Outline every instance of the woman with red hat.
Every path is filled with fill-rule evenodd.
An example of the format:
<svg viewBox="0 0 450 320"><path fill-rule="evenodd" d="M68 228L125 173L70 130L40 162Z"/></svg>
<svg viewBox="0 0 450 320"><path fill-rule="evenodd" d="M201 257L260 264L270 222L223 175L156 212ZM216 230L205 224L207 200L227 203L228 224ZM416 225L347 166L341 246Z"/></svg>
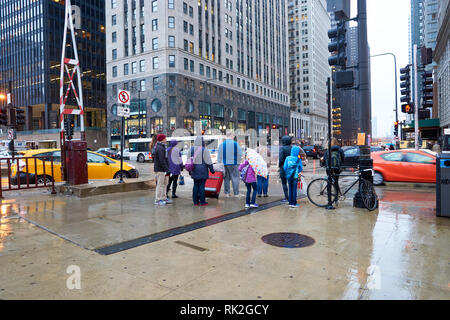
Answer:
<svg viewBox="0 0 450 320"><path fill-rule="evenodd" d="M154 154L152 155L154 163L154 171L156 174L156 178L157 182L155 200L154 204L162 206L172 203L172 201L166 197L166 191L168 180L167 173L169 170L169 163L166 150L166 146L167 140L165 134L157 134L157 143L155 149Z"/></svg>

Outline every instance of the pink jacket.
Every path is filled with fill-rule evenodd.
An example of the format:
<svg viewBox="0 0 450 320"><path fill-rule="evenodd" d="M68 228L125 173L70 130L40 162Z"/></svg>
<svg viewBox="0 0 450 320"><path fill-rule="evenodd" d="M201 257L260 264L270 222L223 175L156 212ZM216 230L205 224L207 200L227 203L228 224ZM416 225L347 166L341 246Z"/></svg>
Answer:
<svg viewBox="0 0 450 320"><path fill-rule="evenodd" d="M256 175L253 169L250 164L247 170L247 172L246 177L244 182L247 183L256 183L257 181ZM249 163L247 159L246 161L242 163L239 167L239 171L241 172Z"/></svg>

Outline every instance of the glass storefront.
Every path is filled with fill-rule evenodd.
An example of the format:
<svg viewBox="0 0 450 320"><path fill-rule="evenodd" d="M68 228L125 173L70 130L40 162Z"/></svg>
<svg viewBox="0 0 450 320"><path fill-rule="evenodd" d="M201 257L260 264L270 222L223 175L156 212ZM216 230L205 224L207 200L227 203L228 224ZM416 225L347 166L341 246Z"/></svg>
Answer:
<svg viewBox="0 0 450 320"><path fill-rule="evenodd" d="M150 131L151 135L162 133L164 128L163 123L163 118L161 117L154 117L150 119Z"/></svg>

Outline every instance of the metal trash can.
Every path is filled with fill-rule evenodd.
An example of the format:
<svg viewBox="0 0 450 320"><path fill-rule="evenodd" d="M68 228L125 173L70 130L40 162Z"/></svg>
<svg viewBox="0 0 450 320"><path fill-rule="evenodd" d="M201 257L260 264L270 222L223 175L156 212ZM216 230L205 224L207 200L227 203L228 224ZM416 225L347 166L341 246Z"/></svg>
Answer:
<svg viewBox="0 0 450 320"><path fill-rule="evenodd" d="M437 156L436 161L436 169L437 173L436 178L436 215L439 217L450 217L450 160L450 153L442 153Z"/></svg>

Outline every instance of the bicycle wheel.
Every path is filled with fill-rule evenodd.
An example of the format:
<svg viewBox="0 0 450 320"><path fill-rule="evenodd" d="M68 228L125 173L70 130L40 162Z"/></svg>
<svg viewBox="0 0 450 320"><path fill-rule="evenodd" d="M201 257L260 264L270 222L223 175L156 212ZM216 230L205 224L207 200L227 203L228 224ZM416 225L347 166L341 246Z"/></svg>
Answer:
<svg viewBox="0 0 450 320"><path fill-rule="evenodd" d="M372 183L364 179L362 179L359 190L364 206L370 211L374 211L378 206L378 197L376 193L375 189Z"/></svg>
<svg viewBox="0 0 450 320"><path fill-rule="evenodd" d="M328 207L328 189L327 187L328 183L328 179L321 178L312 181L308 186L307 193L308 198L310 202L319 207ZM335 185L331 184L331 189L332 201L336 201L335 200L337 196L337 191Z"/></svg>

